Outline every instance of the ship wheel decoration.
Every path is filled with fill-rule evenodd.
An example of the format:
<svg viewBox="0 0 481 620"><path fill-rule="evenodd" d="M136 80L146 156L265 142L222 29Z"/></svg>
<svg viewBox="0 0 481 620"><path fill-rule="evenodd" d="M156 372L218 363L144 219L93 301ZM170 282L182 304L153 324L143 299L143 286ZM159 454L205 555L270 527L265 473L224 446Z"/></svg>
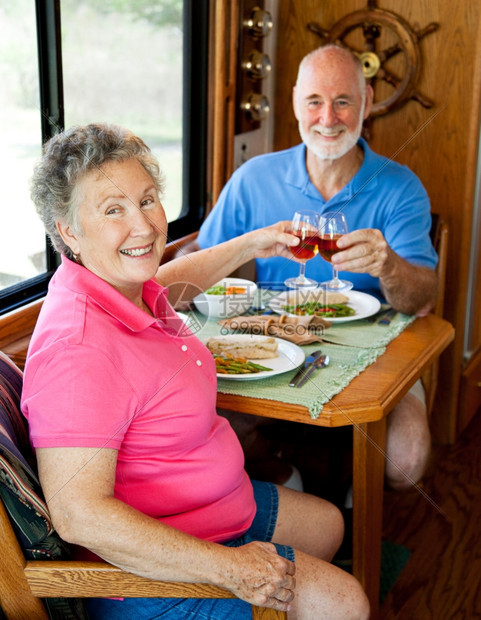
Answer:
<svg viewBox="0 0 481 620"><path fill-rule="evenodd" d="M375 1L370 0L367 8L348 14L327 30L314 22L307 24L307 28L316 34L326 43L336 43L348 48L359 57L362 63L365 77L374 88L376 80L380 79L394 87L394 92L383 100L374 102L370 118L387 114L401 107L409 100L415 100L426 108L431 108L434 104L430 99L422 95L416 88L422 64L419 42L422 38L438 29L439 24L434 22L420 30L415 30L400 16L392 12L378 8ZM401 53L404 54L404 70L401 78L386 66L389 59ZM357 29L361 29L365 44L363 50L357 49L346 42L346 38ZM388 29L394 36L394 44L382 50L377 50L382 28Z"/></svg>

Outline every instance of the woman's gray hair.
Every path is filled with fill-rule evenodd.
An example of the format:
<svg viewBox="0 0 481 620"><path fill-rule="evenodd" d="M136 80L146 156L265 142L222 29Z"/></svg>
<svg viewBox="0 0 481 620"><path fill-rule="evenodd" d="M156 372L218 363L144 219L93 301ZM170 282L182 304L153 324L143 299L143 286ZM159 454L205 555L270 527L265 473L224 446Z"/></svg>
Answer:
<svg viewBox="0 0 481 620"><path fill-rule="evenodd" d="M107 124L90 124L83 126L74 126L52 137L44 146L42 158L35 167L31 183L31 196L53 246L60 253L71 259L75 258L71 250L64 242L57 229L56 222L61 221L72 227L77 233L81 232L77 220L77 208L79 200L78 189L79 182L86 174L108 162L115 161L122 161L134 158L142 165L152 179L159 194L163 192L163 179L157 160L147 145L130 131L117 125Z"/></svg>

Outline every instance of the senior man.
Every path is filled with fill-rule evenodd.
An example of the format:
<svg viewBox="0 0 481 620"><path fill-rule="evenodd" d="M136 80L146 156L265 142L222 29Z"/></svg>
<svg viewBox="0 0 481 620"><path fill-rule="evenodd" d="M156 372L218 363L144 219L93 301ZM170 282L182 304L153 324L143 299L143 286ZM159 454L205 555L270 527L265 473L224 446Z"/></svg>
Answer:
<svg viewBox="0 0 481 620"><path fill-rule="evenodd" d="M236 171L223 189L216 205L202 226L197 241L189 250L209 247L248 231L282 220L290 220L295 210L310 209L320 213L341 210L346 217L350 232L337 241L339 251L331 258L337 269L346 272L355 288L387 301L396 311L423 316L433 308L437 283L435 269L437 258L429 237L431 220L429 197L417 176L407 168L373 152L361 137L362 125L372 108L373 90L366 82L358 59L347 49L330 44L310 52L301 62L293 95L294 111L303 143L289 149L252 158ZM430 451L430 435L422 385L418 382L387 418L386 480L393 489L404 489L419 481L425 471ZM263 285L279 284L298 271L297 263L281 258L256 260L257 280ZM331 265L318 256L308 263L308 275L319 281L330 279Z"/></svg>

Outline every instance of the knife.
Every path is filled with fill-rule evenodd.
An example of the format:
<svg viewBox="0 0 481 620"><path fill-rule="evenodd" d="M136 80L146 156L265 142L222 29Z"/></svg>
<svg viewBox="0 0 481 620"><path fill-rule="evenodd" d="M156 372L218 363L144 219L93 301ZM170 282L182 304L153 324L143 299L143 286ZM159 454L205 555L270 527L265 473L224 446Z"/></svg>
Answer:
<svg viewBox="0 0 481 620"><path fill-rule="evenodd" d="M307 380L311 375L316 368L323 368L329 365L329 355L323 354L316 359L312 365L308 368L303 376L296 386L299 388L303 386Z"/></svg>
<svg viewBox="0 0 481 620"><path fill-rule="evenodd" d="M319 357L322 353L322 350L317 350L307 357L303 365L293 378L289 384L290 387L296 387L297 383L302 379L307 371L314 363Z"/></svg>

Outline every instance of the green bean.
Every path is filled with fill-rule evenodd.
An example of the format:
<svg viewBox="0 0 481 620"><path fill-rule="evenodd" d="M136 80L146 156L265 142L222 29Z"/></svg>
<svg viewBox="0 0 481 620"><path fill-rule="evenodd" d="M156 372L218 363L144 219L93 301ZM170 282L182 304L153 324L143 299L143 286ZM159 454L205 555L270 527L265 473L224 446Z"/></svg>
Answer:
<svg viewBox="0 0 481 620"><path fill-rule="evenodd" d="M270 371L272 369L253 362L242 358L236 358L228 356L214 354L214 357L216 361L217 372L220 374L246 374L255 373L263 371Z"/></svg>
<svg viewBox="0 0 481 620"><path fill-rule="evenodd" d="M328 318L343 317L355 315L355 310L347 305L346 303L334 304L323 304L319 302L305 302L307 303L296 305L288 305L282 306L282 310L297 315L319 316Z"/></svg>

